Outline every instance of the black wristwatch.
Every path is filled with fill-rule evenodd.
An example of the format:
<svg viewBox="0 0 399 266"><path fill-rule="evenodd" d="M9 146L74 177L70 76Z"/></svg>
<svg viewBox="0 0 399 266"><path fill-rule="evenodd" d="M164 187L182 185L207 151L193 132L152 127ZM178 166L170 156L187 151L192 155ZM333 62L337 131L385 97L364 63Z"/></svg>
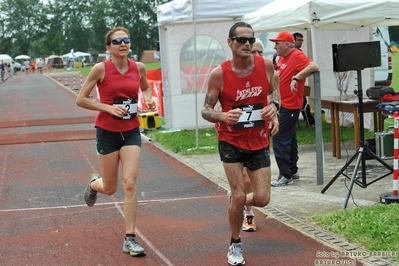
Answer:
<svg viewBox="0 0 399 266"><path fill-rule="evenodd" d="M280 109L280 105L278 101L272 101L274 102L270 102L272 103L276 106L277 110L277 113Z"/></svg>
<svg viewBox="0 0 399 266"><path fill-rule="evenodd" d="M294 76L293 75L292 80L298 81L296 82L299 82L299 79Z"/></svg>

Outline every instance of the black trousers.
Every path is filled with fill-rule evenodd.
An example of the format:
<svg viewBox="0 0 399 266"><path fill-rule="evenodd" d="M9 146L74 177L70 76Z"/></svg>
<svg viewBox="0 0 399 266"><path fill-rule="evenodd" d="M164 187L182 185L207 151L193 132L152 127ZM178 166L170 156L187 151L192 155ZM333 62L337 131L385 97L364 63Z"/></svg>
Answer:
<svg viewBox="0 0 399 266"><path fill-rule="evenodd" d="M296 133L296 127L298 120L300 110L293 110L282 107L279 113L279 130L277 134L272 137L273 143L273 150L275 157L279 170L280 175L284 175L286 178L290 178L291 175L297 173L298 169L297 164L299 158L298 155L298 147Z"/></svg>

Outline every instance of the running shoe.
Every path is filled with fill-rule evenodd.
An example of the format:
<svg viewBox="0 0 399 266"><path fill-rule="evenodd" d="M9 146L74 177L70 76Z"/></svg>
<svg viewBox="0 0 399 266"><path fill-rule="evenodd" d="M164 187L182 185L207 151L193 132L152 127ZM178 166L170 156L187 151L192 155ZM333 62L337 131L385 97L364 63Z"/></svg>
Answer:
<svg viewBox="0 0 399 266"><path fill-rule="evenodd" d="M299 174L297 173L296 173L291 176L292 178L292 179L296 180L300 178Z"/></svg>
<svg viewBox="0 0 399 266"><path fill-rule="evenodd" d="M285 176L281 175L279 175L277 179L272 181L271 184L271 186L275 187L279 187L291 184L295 183L294 182L292 178L287 179Z"/></svg>
<svg viewBox="0 0 399 266"><path fill-rule="evenodd" d="M97 199L97 192L92 190L91 187L91 183L96 180L100 178L100 177L98 174L94 173L90 176L89 182L84 192L84 199L86 203L89 207L92 207L95 203Z"/></svg>
<svg viewBox="0 0 399 266"><path fill-rule="evenodd" d="M230 265L245 265L245 261L242 255L242 243L232 243L229 248L229 252L227 253L228 263Z"/></svg>
<svg viewBox="0 0 399 266"><path fill-rule="evenodd" d="M142 256L146 255L146 252L142 246L137 242L136 237L130 236L124 239L123 249L123 252L128 253L130 253L131 256Z"/></svg>
<svg viewBox="0 0 399 266"><path fill-rule="evenodd" d="M257 227L255 221L255 217L252 215L248 215L244 217L242 228L243 231L256 231L257 229Z"/></svg>

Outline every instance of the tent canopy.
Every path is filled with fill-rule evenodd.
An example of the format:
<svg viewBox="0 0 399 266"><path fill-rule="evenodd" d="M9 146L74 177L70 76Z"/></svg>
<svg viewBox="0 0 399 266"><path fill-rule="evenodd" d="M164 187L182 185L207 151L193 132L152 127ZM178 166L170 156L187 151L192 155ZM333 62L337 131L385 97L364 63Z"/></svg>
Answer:
<svg viewBox="0 0 399 266"><path fill-rule="evenodd" d="M62 57L61 57L57 55L50 55L50 56L45 58L45 65L52 64L50 65L54 68L62 68L63 66L63 61Z"/></svg>
<svg viewBox="0 0 399 266"><path fill-rule="evenodd" d="M243 16L242 20L251 24L255 32L296 31L305 31L310 30L311 36L312 55L314 60L319 64L323 79L315 78L315 88L314 92L316 116L316 142L317 172L318 184L323 184L323 171L322 152L323 142L321 136L321 93L322 89L326 91L325 85L334 84L334 82L341 81L341 77L337 74L337 80L331 79L320 86L327 75L333 77L332 64L332 55L330 51L326 54L326 48L328 45L327 38L334 43L350 42L351 38L357 38L355 42L362 41L370 41L370 38L361 40L370 36L363 31L370 27L399 25L399 0L353 0L349 1L345 0L301 0L291 1L289 5L286 0L276 0L271 3L258 10ZM322 51L323 61L316 57L316 50ZM327 63L327 68L322 68L321 64ZM335 30L349 29L353 29L339 32ZM346 33L346 40L342 39ZM320 30L330 30L325 32ZM368 85L372 85L371 81Z"/></svg>
<svg viewBox="0 0 399 266"><path fill-rule="evenodd" d="M19 55L15 57L16 60L21 59L29 59L31 58L27 55Z"/></svg>
<svg viewBox="0 0 399 266"><path fill-rule="evenodd" d="M399 0L353 0L349 1L345 0L301 0L291 1L289 5L283 0L276 0L251 13L244 15L242 19L250 24L254 28L255 32L264 31L297 31L310 30L312 23L315 22L315 27L319 29L336 29L366 27L399 25Z"/></svg>
<svg viewBox="0 0 399 266"><path fill-rule="evenodd" d="M158 25L161 25L169 23L174 23L179 21L190 20L194 18L207 20L221 18L238 18L245 14L249 13L262 7L266 4L271 2L273 0L259 0L251 1L251 4L240 0L221 0L217 1L211 0L175 0L159 6L157 7Z"/></svg>
<svg viewBox="0 0 399 266"><path fill-rule="evenodd" d="M157 18L160 40L160 57L162 73L166 127L171 130L178 129L191 129L201 127L209 127L213 125L202 118L200 112L204 101L207 79L211 70L223 61L231 57L231 49L227 44L228 32L232 25L241 20L241 16L260 8L273 0L254 0L249 4L241 0L175 0L157 7Z"/></svg>
<svg viewBox="0 0 399 266"><path fill-rule="evenodd" d="M77 51L78 52L70 53L72 52L62 55L61 57L65 59L68 59L80 57L91 56L91 54L90 53L86 53Z"/></svg>

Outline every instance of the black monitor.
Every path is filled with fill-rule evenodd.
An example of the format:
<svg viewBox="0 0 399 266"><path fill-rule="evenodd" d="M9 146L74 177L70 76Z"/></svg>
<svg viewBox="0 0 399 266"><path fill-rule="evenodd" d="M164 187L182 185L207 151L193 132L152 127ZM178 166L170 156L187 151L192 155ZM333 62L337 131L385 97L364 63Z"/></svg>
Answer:
<svg viewBox="0 0 399 266"><path fill-rule="evenodd" d="M381 58L380 41L371 41L367 42L352 43L334 44L332 45L333 63L333 72L343 72L351 70L361 70L365 68L377 67L381 65Z"/></svg>

